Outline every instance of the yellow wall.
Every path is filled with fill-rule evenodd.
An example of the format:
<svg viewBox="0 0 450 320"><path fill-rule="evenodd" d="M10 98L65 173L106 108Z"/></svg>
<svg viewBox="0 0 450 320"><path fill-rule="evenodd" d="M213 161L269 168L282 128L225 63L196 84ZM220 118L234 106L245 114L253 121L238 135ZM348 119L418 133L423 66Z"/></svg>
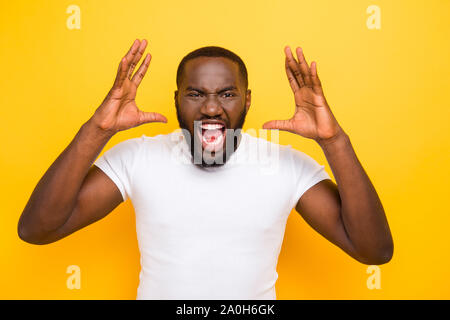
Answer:
<svg viewBox="0 0 450 320"><path fill-rule="evenodd" d="M283 49L285 45L302 46L309 61L318 61L318 69L328 101L338 120L350 136L359 157L375 186L384 204L395 242L394 258L390 263L381 266L381 289L368 290L366 266L355 261L312 230L295 211L290 214L278 267L277 296L281 299L359 299L450 298L450 247L449 162L450 158L449 101L450 83L449 34L450 0L412 1L401 0L243 1L99 1L76 0L66 1L1 1L0 8L0 86L1 192L3 199L0 203L0 299L55 299L134 299L138 282L139 261L132 205L128 200L106 218L56 243L45 246L29 245L19 240L16 231L17 221L32 191L39 179L101 102L112 84L119 60L136 38L149 40L149 49L153 56L150 69L138 92L137 103L144 111L159 111L169 118L169 124L150 124L120 133L107 144L106 149L128 138L172 132L177 126L173 98L176 68L181 58L190 51L204 45L218 45L235 51L247 64L253 99L244 129L260 128L266 120L289 118L294 111L293 98L285 76ZM325 165L325 157L314 142L289 133L280 133L280 143L293 145ZM73 3L81 8L81 30L68 30L66 8ZM381 9L381 30L369 30L366 25L368 6L375 4ZM81 269L81 289L68 290L66 267L77 264Z"/></svg>

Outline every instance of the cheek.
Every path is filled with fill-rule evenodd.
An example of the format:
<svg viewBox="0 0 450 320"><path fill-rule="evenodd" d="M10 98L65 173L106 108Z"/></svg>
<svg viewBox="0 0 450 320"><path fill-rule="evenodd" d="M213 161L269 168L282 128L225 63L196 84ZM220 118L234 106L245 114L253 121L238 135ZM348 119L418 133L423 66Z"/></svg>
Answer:
<svg viewBox="0 0 450 320"><path fill-rule="evenodd" d="M191 129L193 129L193 122L196 118L196 111L195 109L185 105L183 107L179 107L178 110L179 117L182 119L185 124L186 125Z"/></svg>
<svg viewBox="0 0 450 320"><path fill-rule="evenodd" d="M242 116L242 113L245 113L245 105L238 104L234 106L232 107L234 108L228 108L226 111L226 113L229 119L231 126L233 126L237 125L240 120Z"/></svg>

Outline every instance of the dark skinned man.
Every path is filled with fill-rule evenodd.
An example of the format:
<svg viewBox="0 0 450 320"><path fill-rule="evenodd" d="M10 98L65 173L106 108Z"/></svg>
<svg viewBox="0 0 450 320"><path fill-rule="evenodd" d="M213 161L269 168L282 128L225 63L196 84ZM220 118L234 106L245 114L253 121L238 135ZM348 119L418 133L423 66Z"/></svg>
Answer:
<svg viewBox="0 0 450 320"><path fill-rule="evenodd" d="M34 244L49 244L103 218L122 202L131 199L136 213L136 226L141 259L140 281L137 299L275 299L276 266L289 213L294 207L314 229L353 258L364 264L383 264L389 262L393 253L393 243L385 213L377 193L357 158L348 136L335 119L325 98L317 72L317 63L306 63L301 47L296 49L297 59L289 47L285 48L286 75L294 95L295 113L290 120L272 120L263 125L264 129L288 131L301 137L315 140L322 149L338 184L333 183L322 166L300 151L249 135L241 130L251 103L251 92L248 88L247 72L241 59L231 51L218 47L205 47L192 52L183 59L177 74L177 87L174 98L181 131L153 137L142 136L121 142L96 159L106 143L118 132L151 122L168 122L165 116L155 112L143 112L135 103L136 92L149 66L151 55L147 53L135 74L135 69L145 52L147 41L136 40L120 62L114 85L93 115L80 129L75 137L38 182L19 220L18 232L21 239ZM257 161L249 161L257 150ZM269 163L275 170L264 171ZM272 150L269 156L260 150Z"/></svg>

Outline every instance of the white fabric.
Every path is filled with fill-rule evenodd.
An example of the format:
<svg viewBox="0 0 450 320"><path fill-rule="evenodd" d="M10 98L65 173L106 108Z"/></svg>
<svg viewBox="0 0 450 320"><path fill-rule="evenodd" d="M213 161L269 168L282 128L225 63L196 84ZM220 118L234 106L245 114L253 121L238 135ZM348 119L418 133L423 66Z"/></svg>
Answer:
<svg viewBox="0 0 450 320"><path fill-rule="evenodd" d="M177 130L170 134L151 137L143 136L123 141L105 152L95 163L117 186L125 200L131 199L136 215L136 227L141 259L140 281L136 299L276 299L275 284L278 277L276 268L288 216L304 192L320 181L329 178L323 167L307 155L288 146L279 145L243 132L241 142L229 161L221 167L203 169L190 163L191 156L181 131Z"/></svg>

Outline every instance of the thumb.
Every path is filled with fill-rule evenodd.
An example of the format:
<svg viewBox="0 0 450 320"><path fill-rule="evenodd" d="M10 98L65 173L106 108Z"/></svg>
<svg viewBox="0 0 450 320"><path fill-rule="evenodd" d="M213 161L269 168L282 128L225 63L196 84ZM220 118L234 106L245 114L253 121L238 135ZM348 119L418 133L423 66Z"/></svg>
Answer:
<svg viewBox="0 0 450 320"><path fill-rule="evenodd" d="M140 124L155 122L160 122L167 123L167 118L161 114L154 112L141 112L140 117Z"/></svg>
<svg viewBox="0 0 450 320"><path fill-rule="evenodd" d="M273 121L269 121L263 124L263 129L276 129L284 131L293 132L293 129L291 124L289 120L271 120Z"/></svg>

